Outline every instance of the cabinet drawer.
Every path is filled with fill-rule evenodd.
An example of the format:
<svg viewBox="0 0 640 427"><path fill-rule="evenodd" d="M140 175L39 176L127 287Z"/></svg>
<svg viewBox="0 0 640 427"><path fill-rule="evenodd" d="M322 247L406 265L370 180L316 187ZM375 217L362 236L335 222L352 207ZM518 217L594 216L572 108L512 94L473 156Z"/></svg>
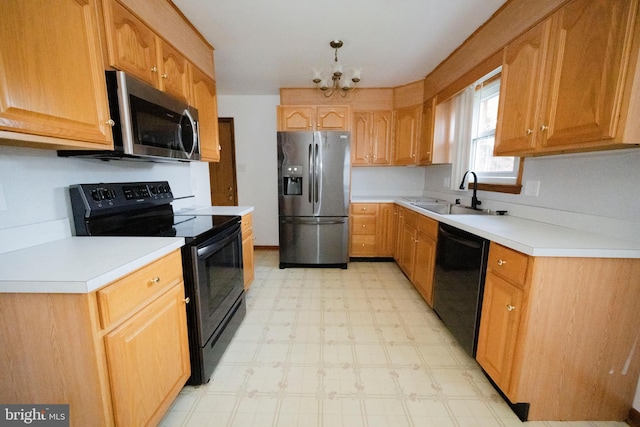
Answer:
<svg viewBox="0 0 640 427"><path fill-rule="evenodd" d="M428 217L421 215L418 221L418 228L419 232L425 234L430 238L437 241L438 231L438 222Z"/></svg>
<svg viewBox="0 0 640 427"><path fill-rule="evenodd" d="M100 316L101 326L105 328L122 318L125 314L129 314L146 303L162 290L167 288L171 285L183 280L180 249L162 258L97 291L97 299Z"/></svg>
<svg viewBox="0 0 640 427"><path fill-rule="evenodd" d="M364 214L375 215L377 214L378 204L360 203L355 203L350 205L351 213L360 215Z"/></svg>
<svg viewBox="0 0 640 427"><path fill-rule="evenodd" d="M528 262L528 256L524 254L494 243L491 243L488 261L488 267L496 274L521 287L525 284Z"/></svg>
<svg viewBox="0 0 640 427"><path fill-rule="evenodd" d="M352 235L375 235L376 231L376 217L368 215L354 215L352 218Z"/></svg>
<svg viewBox="0 0 640 427"><path fill-rule="evenodd" d="M351 239L351 245L350 256L376 256L376 243L375 236L369 235L354 235Z"/></svg>

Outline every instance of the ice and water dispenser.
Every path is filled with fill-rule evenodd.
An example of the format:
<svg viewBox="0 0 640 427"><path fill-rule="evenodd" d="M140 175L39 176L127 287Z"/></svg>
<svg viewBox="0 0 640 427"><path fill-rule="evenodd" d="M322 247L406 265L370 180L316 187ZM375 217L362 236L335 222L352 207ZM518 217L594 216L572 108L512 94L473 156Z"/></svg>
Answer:
<svg viewBox="0 0 640 427"><path fill-rule="evenodd" d="M292 165L290 166L283 167L282 176L283 174L283 187L284 195L302 195L302 166L296 166Z"/></svg>

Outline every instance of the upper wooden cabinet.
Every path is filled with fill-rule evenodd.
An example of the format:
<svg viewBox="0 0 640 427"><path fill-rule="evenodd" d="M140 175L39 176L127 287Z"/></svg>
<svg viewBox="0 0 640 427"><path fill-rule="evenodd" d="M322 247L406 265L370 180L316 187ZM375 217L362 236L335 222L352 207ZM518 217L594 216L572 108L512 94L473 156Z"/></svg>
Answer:
<svg viewBox="0 0 640 427"><path fill-rule="evenodd" d="M349 120L350 114L350 106L330 106L286 105L284 106L278 106L278 131L304 131L327 130L350 130L350 124Z"/></svg>
<svg viewBox="0 0 640 427"><path fill-rule="evenodd" d="M387 165L391 163L392 125L392 111L369 111L367 112L354 112L353 116L351 150L351 164L355 166L368 165Z"/></svg>
<svg viewBox="0 0 640 427"><path fill-rule="evenodd" d="M403 165L418 164L418 154L420 138L420 127L422 112L422 105L417 105L396 109L394 119L394 138L393 165Z"/></svg>
<svg viewBox="0 0 640 427"><path fill-rule="evenodd" d="M612 148L626 142L638 143L638 130L629 129L631 116L637 116L637 105L629 101L637 97L638 89L632 86L637 58L637 1L612 2L608 1L574 0L507 46L504 50L499 112L495 149L496 155L527 155Z"/></svg>
<svg viewBox="0 0 640 427"><path fill-rule="evenodd" d="M61 148L86 148L107 149L113 146L104 74L104 67L100 46L96 5L95 1L53 0L49 1L16 1L2 2L0 17L0 135L3 143L16 143L40 147Z"/></svg>
<svg viewBox="0 0 640 427"><path fill-rule="evenodd" d="M437 162L438 157L434 155L435 111L436 113L436 98L435 96L423 103L420 139L420 143L418 149L418 155L417 160L418 164L424 165Z"/></svg>
<svg viewBox="0 0 640 427"><path fill-rule="evenodd" d="M220 161L220 151L217 102L216 89L216 83L206 75L194 66L190 65L191 83L191 104L198 109L198 116L201 156L201 160L211 162L216 162Z"/></svg>
<svg viewBox="0 0 640 427"><path fill-rule="evenodd" d="M176 98L186 102L190 102L191 82L188 71L189 64L185 57L168 43L157 37L157 49L160 67L158 73L159 79L158 87L163 91L174 96ZM212 94L215 98L215 89Z"/></svg>

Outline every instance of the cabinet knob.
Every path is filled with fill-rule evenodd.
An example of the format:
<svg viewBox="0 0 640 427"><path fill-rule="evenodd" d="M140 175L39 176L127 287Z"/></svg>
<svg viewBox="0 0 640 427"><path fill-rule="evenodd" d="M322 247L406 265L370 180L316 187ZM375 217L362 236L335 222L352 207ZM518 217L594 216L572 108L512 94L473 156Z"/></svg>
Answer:
<svg viewBox="0 0 640 427"><path fill-rule="evenodd" d="M190 302L190 298L188 297L187 297L182 300L186 303L184 304L188 304Z"/></svg>
<svg viewBox="0 0 640 427"><path fill-rule="evenodd" d="M113 127L114 125L115 127L115 121L111 119L108 119L106 122L106 124Z"/></svg>
<svg viewBox="0 0 640 427"><path fill-rule="evenodd" d="M155 66L151 68L151 72L156 73L158 70L156 66Z"/></svg>
<svg viewBox="0 0 640 427"><path fill-rule="evenodd" d="M363 223L362 228L366 228L366 224L364 224Z"/></svg>
<svg viewBox="0 0 640 427"><path fill-rule="evenodd" d="M365 247L365 244L363 242L362 247Z"/></svg>
<svg viewBox="0 0 640 427"><path fill-rule="evenodd" d="M531 129L526 129L526 134L529 135L533 134L533 130Z"/></svg>
<svg viewBox="0 0 640 427"><path fill-rule="evenodd" d="M167 77L169 76L165 73L166 74L162 74L162 78L165 79L169 78Z"/></svg>
<svg viewBox="0 0 640 427"><path fill-rule="evenodd" d="M499 260L498 260L497 264L500 266L504 265L505 263L506 265L506 261L505 261L501 259Z"/></svg>
<svg viewBox="0 0 640 427"><path fill-rule="evenodd" d="M506 304L508 305L506 307L508 311L512 311L515 310L516 307L510 304Z"/></svg>
<svg viewBox="0 0 640 427"><path fill-rule="evenodd" d="M158 277L156 277L149 280L149 286L151 286L159 283L160 282L160 278Z"/></svg>
<svg viewBox="0 0 640 427"><path fill-rule="evenodd" d="M543 132L548 130L548 126L546 125L541 125L540 128L541 132L542 130Z"/></svg>

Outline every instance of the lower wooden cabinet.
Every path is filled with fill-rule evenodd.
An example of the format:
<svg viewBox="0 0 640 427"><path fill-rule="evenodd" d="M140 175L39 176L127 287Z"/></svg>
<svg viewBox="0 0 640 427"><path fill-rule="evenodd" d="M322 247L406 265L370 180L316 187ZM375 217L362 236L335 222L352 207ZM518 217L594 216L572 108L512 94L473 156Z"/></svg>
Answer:
<svg viewBox="0 0 640 427"><path fill-rule="evenodd" d="M46 294L42 293L0 294L0 344L3 354L0 358L0 401L4 403L70 404L70 426L156 426L190 376L190 368L184 290L180 249L170 254L96 291L86 294Z"/></svg>
<svg viewBox="0 0 640 427"><path fill-rule="evenodd" d="M249 288L255 277L254 250L252 220L252 213L248 213L243 215L241 221L242 243L243 265L244 285L245 291Z"/></svg>
<svg viewBox="0 0 640 427"><path fill-rule="evenodd" d="M352 203L350 207L350 257L392 257L394 252L395 244L395 221L396 219L394 203Z"/></svg>
<svg viewBox="0 0 640 427"><path fill-rule="evenodd" d="M490 247L476 358L482 367L512 403L529 403L528 419L565 421L578 420L623 420L627 417L635 392L640 371L640 358L633 356L638 350L637 336L640 324L637 308L640 304L640 289L637 285L640 274L640 259L557 257L531 257L492 242Z"/></svg>

